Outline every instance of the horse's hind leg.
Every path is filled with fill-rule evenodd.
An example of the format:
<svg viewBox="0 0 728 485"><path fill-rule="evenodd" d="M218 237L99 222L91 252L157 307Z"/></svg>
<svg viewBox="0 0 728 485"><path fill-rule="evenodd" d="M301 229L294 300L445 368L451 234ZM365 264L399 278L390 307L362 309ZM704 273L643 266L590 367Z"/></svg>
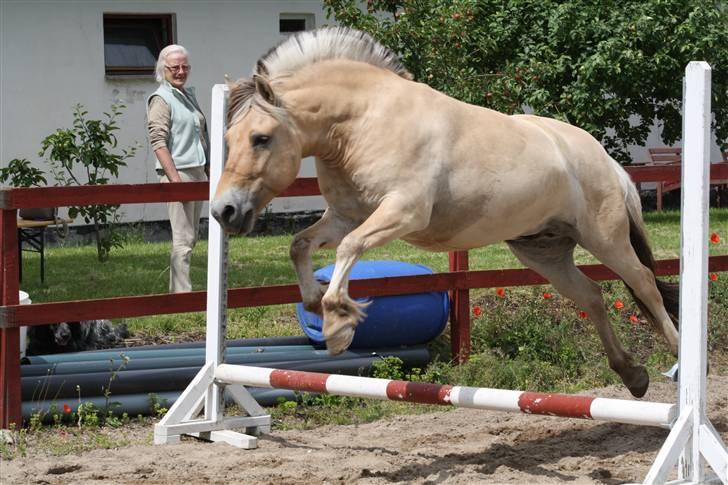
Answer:
<svg viewBox="0 0 728 485"><path fill-rule="evenodd" d="M336 216L328 208L319 221L295 235L290 247L289 253L297 275L303 303L305 309L322 315L321 304L321 299L324 293L322 285L316 281L313 275L312 254L319 249L328 248L335 248L346 234L350 232L355 226L349 221Z"/></svg>
<svg viewBox="0 0 728 485"><path fill-rule="evenodd" d="M594 323L607 355L610 367L618 374L626 386L635 397L643 397L649 385L649 376L644 367L635 364L632 358L622 347L609 322L607 311L599 285L584 275L575 265L573 259L573 251L576 243L570 236L546 234L540 237L538 236L508 241L509 247L520 261L549 280L556 290L564 296L572 300L582 309L588 312L589 317Z"/></svg>
<svg viewBox="0 0 728 485"><path fill-rule="evenodd" d="M617 274L632 291L635 298L653 327L664 336L673 354L677 357L679 335L671 318L667 311L653 271L647 267L641 262L630 241L628 221L624 221L609 239L596 240L599 231L591 231L592 236L580 241L581 245Z"/></svg>

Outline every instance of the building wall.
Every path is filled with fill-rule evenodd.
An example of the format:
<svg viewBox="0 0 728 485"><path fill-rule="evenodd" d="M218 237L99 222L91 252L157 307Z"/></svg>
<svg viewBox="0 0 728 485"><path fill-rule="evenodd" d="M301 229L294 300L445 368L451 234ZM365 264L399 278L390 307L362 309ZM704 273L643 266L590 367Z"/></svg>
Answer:
<svg viewBox="0 0 728 485"><path fill-rule="evenodd" d="M189 50L192 69L187 85L196 87L198 99L205 114L209 116L212 85L224 82L225 74L234 79L250 75L255 61L283 38L279 33L279 14L284 13L314 14L316 27L326 24L320 1L298 0L257 1L253 0L147 1L103 0L1 0L0 5L0 163L4 167L12 158L27 158L40 168L48 167L38 155L41 140L57 129L72 126L72 107L79 102L89 111L89 117L99 119L115 100L121 100L128 106L120 120L119 147L139 143L141 148L120 172L119 183L157 182L158 178L154 170L155 157L147 142L145 126L145 100L158 87L153 77L140 77L136 79L108 79L104 73L103 13L174 13L176 17L176 41ZM125 221L167 219L165 204L124 205ZM293 211L321 209L325 207L321 197L276 199L273 211ZM304 160L301 176L314 176L313 160Z"/></svg>
<svg viewBox="0 0 728 485"><path fill-rule="evenodd" d="M195 87L203 110L209 117L211 87L227 75L234 79L249 75L256 60L282 39L277 29L280 13L314 14L316 28L327 23L320 2L311 0L151 0L141 1L119 0L0 0L0 165L5 166L12 158L28 158L41 168L47 168L38 154L41 140L58 128L71 126L72 108L77 102L83 104L91 117L98 118L116 100L123 100L128 107L120 121L119 141L121 147L137 142L141 148L120 172L119 183L157 182L154 166L155 158L146 140L145 123L145 99L158 86L153 78L108 79L104 71L103 13L174 13L176 17L176 40L190 51L193 68L187 84ZM164 204L128 205L123 208L126 221L167 219ZM320 197L277 199L272 206L273 212L323 209L325 205ZM314 176L313 160L304 160L301 176ZM633 158L640 161L648 159L645 147L633 147ZM648 140L647 146L662 145L655 129ZM713 159L720 159L718 148L713 144L712 151Z"/></svg>

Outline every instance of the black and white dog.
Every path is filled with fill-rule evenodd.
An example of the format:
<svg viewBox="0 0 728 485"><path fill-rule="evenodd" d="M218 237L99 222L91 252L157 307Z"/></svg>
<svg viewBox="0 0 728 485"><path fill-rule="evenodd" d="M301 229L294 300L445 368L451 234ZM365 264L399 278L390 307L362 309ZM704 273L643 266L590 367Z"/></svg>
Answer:
<svg viewBox="0 0 728 485"><path fill-rule="evenodd" d="M36 326L28 328L28 338L29 342L26 355L39 355L100 349L109 348L120 345L129 334L125 324L115 326L108 320L88 320L77 322L66 322L42 326Z"/></svg>

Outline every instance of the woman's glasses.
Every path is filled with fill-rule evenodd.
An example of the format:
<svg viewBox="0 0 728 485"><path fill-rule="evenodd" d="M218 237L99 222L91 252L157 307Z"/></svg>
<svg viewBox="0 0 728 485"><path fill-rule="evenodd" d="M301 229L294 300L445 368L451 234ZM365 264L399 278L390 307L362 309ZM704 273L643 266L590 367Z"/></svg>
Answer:
<svg viewBox="0 0 728 485"><path fill-rule="evenodd" d="M181 71L184 72L189 72L192 66L188 65L183 65L169 66L165 65L165 68L169 70L169 71L173 73L177 73Z"/></svg>

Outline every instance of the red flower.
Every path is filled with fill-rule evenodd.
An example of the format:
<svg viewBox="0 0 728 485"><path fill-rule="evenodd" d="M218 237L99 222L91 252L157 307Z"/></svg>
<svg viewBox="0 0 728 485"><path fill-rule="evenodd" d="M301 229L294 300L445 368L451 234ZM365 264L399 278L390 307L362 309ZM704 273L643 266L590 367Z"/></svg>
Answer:
<svg viewBox="0 0 728 485"><path fill-rule="evenodd" d="M543 298L546 299L551 299L552 297L551 293L547 292L544 292L543 294Z"/></svg>
<svg viewBox="0 0 728 485"><path fill-rule="evenodd" d="M479 317L482 313L481 307L477 306L476 305L473 309L473 314L477 317Z"/></svg>
<svg viewBox="0 0 728 485"><path fill-rule="evenodd" d="M620 310L623 308L624 308L624 303L619 299L618 299L614 302L613 306L615 309Z"/></svg>
<svg viewBox="0 0 728 485"><path fill-rule="evenodd" d="M709 279L712 281L717 281L718 279L718 275L715 273L710 273L709 275Z"/></svg>
<svg viewBox="0 0 728 485"><path fill-rule="evenodd" d="M719 244L721 240L720 236L715 232L713 232L710 237L710 241L714 244Z"/></svg>
<svg viewBox="0 0 728 485"><path fill-rule="evenodd" d="M64 413L68 414L71 413L72 409L66 404L64 402L63 407L63 409Z"/></svg>
<svg viewBox="0 0 728 485"><path fill-rule="evenodd" d="M636 325L640 323L639 319L636 315L632 314L629 318L630 322L634 325Z"/></svg>
<svg viewBox="0 0 728 485"><path fill-rule="evenodd" d="M585 311L580 311L579 314L579 318L585 319L588 318L588 313Z"/></svg>
<svg viewBox="0 0 728 485"><path fill-rule="evenodd" d="M499 297L503 298L505 295L505 289L500 287L498 288L496 288L496 295Z"/></svg>

